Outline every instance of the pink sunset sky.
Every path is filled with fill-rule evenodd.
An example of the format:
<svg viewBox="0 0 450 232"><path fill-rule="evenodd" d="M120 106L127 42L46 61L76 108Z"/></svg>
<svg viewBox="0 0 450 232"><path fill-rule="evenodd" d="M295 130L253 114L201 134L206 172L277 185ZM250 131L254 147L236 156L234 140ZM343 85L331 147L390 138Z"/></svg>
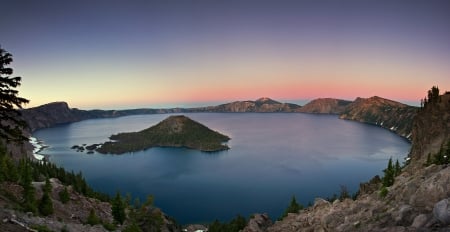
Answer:
<svg viewBox="0 0 450 232"><path fill-rule="evenodd" d="M358 97L370 97L375 95L411 104L418 104L431 86L438 85L442 91L450 89L450 1L356 1L352 0L336 1L103 1L84 1L64 2L47 0L43 1L8 1L2 4L9 10L0 16L1 37L0 45L14 56L13 66L16 75L23 76L20 95L31 100L30 107L54 101L66 101L73 107L86 109L99 108L104 109L146 107L167 107L217 104L238 100L254 100L260 97L268 97L281 101L300 103L320 97L330 97L352 100Z"/></svg>

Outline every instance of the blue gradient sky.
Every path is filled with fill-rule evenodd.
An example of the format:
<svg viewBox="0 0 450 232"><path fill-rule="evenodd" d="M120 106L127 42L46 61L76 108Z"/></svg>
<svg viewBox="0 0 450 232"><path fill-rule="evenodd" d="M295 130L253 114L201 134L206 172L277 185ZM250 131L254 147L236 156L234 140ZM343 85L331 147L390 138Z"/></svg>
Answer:
<svg viewBox="0 0 450 232"><path fill-rule="evenodd" d="M68 101L72 107L87 108L115 108L183 106L253 99L266 96L279 100L294 100L327 97L351 99L376 95L400 101L418 101L430 87L437 84L443 90L450 90L450 1L423 0L343 1L182 1L47 1L0 0L0 45L13 54L15 74L24 77L20 95L31 100L30 107L53 101Z"/></svg>

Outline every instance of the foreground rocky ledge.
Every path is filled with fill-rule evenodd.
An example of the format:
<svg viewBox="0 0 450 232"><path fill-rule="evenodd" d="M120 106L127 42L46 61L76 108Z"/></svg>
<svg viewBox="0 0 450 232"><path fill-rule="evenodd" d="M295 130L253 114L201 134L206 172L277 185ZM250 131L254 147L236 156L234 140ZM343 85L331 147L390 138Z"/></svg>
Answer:
<svg viewBox="0 0 450 232"><path fill-rule="evenodd" d="M406 173L401 174L396 180L396 184L388 188L389 192L387 196L383 198L379 195L379 191L362 195L356 200L347 199L340 201L329 202L323 199L318 198L312 207L302 210L297 214L292 214L270 226L254 226L254 219L261 220L255 224L262 225L270 223L270 219L262 220L260 216L254 217L243 231L262 231L273 232L300 231L432 231L450 231L450 207L448 203L449 193L448 187L450 183L450 167L433 165L413 175Z"/></svg>

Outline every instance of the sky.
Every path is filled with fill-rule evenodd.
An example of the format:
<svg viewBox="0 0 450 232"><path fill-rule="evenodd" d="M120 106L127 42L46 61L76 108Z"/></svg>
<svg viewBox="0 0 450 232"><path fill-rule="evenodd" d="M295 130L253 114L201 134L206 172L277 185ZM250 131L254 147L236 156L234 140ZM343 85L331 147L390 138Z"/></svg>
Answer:
<svg viewBox="0 0 450 232"><path fill-rule="evenodd" d="M407 103L418 103L432 85L438 85L442 91L450 90L450 1L424 0L344 0L250 1L164 0L159 1L141 0L80 0L76 1L44 0L0 0L0 46L12 54L14 74L22 77L21 96L31 100L29 107L55 101L67 101L71 107L87 109L97 108L101 109L208 105L239 100L254 100L261 97L269 97L279 101L302 102L321 97L330 97L352 100L358 97L379 96Z"/></svg>

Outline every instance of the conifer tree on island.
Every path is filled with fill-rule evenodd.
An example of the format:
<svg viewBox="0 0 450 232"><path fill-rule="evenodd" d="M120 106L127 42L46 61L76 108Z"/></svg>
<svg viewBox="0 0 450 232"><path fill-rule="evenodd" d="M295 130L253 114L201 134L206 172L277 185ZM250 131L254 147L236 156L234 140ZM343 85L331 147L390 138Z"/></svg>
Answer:
<svg viewBox="0 0 450 232"><path fill-rule="evenodd" d="M22 129L26 127L26 123L20 118L20 109L30 101L26 99L18 96L18 91L16 88L20 86L21 82L21 76L12 77L13 69L8 67L13 60L12 55L0 47L0 138L5 138L7 143L9 141L20 142L27 139L22 133Z"/></svg>

